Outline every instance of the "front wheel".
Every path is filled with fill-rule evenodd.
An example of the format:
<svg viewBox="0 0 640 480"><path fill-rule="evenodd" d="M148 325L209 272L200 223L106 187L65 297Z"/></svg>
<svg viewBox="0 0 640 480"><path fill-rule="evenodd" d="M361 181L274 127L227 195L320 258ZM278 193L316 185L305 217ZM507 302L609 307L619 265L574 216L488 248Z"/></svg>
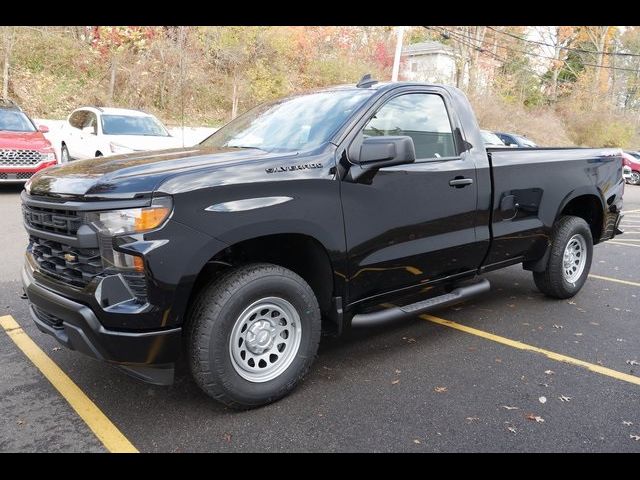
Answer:
<svg viewBox="0 0 640 480"><path fill-rule="evenodd" d="M208 395L234 408L252 408L276 401L295 388L309 368L316 355L320 338L321 323L319 306L313 291L302 278L290 270L271 264L251 264L231 271L201 290L188 316L187 323L187 345L190 368L195 381Z"/></svg>
<svg viewBox="0 0 640 480"><path fill-rule="evenodd" d="M631 174L629 181L630 184L635 185L640 185L640 172L636 171L632 171Z"/></svg>
<svg viewBox="0 0 640 480"><path fill-rule="evenodd" d="M593 248L593 241L590 228L584 219L573 216L562 216L554 226L550 254L546 268L543 272L533 272L534 280L537 287L545 295L555 298L564 299L572 297L578 293L584 284L588 276L592 260Z"/></svg>

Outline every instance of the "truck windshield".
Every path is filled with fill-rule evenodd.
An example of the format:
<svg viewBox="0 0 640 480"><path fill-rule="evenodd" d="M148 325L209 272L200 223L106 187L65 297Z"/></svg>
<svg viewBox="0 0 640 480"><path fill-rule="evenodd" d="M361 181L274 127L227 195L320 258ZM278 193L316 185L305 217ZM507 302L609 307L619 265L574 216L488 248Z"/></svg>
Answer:
<svg viewBox="0 0 640 480"><path fill-rule="evenodd" d="M202 142L202 146L240 148L254 148L269 151L296 151L312 149L328 141L353 112L359 108L375 91L370 89L350 89L320 92L291 97L278 101L258 106L229 123Z"/></svg>
<svg viewBox="0 0 640 480"><path fill-rule="evenodd" d="M24 113L16 110L10 110L0 109L0 131L31 132L37 131L35 127L31 121L27 117Z"/></svg>
<svg viewBox="0 0 640 480"><path fill-rule="evenodd" d="M102 115L102 126L103 134L108 135L131 135L154 136L169 136L169 134L162 124L154 118L149 116L109 115Z"/></svg>

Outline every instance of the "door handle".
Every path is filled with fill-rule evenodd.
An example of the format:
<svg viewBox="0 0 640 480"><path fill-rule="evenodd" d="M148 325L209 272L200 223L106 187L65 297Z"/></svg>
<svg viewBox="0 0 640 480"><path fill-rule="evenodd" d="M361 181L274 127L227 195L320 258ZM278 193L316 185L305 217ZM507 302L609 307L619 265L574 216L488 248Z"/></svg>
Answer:
<svg viewBox="0 0 640 480"><path fill-rule="evenodd" d="M456 188L464 188L465 186L473 184L473 179L469 178L459 177L457 177L449 181L449 185Z"/></svg>

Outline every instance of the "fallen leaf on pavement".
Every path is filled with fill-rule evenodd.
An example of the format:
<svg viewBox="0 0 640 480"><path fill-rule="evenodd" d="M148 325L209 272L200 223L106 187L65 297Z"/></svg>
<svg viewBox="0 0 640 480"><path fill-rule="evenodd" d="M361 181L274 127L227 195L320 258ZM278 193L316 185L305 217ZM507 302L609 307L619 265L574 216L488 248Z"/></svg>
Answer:
<svg viewBox="0 0 640 480"><path fill-rule="evenodd" d="M400 374L401 372L401 370L397 369L395 371L396 374Z"/></svg>
<svg viewBox="0 0 640 480"><path fill-rule="evenodd" d="M392 380L391 384L394 385L398 384L400 381L401 380L397 379L393 381Z"/></svg>
<svg viewBox="0 0 640 480"><path fill-rule="evenodd" d="M17 420L16 423L19 425L21 425L25 423L21 420Z"/></svg>
<svg viewBox="0 0 640 480"><path fill-rule="evenodd" d="M549 384L545 383L541 383L537 385L541 386L548 387L549 387Z"/></svg>
<svg viewBox="0 0 640 480"><path fill-rule="evenodd" d="M564 396L566 395L562 395L558 397L562 402L569 402L572 398L573 397Z"/></svg>
<svg viewBox="0 0 640 480"><path fill-rule="evenodd" d="M502 408L504 408L508 410L515 410L519 409L519 407L503 405Z"/></svg>
<svg viewBox="0 0 640 480"><path fill-rule="evenodd" d="M540 397L539 398L539 402L543 404L547 402L547 398L543 396L542 396Z"/></svg>
<svg viewBox="0 0 640 480"><path fill-rule="evenodd" d="M407 343L414 343L416 342L415 338L409 337L402 337L403 340L406 340Z"/></svg>
<svg viewBox="0 0 640 480"><path fill-rule="evenodd" d="M559 329L563 329L563 326L562 325L554 324L553 323L553 328Z"/></svg>
<svg viewBox="0 0 640 480"><path fill-rule="evenodd" d="M636 441L640 441L640 435L636 435L630 434L630 438Z"/></svg>
<svg viewBox="0 0 640 480"><path fill-rule="evenodd" d="M640 365L640 363L634 360L627 360L626 363L632 366L636 365L634 366Z"/></svg>
<svg viewBox="0 0 640 480"><path fill-rule="evenodd" d="M507 430L514 434L518 433L517 432L515 428L513 427L508 427Z"/></svg>
<svg viewBox="0 0 640 480"><path fill-rule="evenodd" d="M554 371L550 370L545 370L544 373L548 375L554 375L555 373Z"/></svg>
<svg viewBox="0 0 640 480"><path fill-rule="evenodd" d="M434 388L435 392L440 393L447 392L447 387L443 387L439 386Z"/></svg>
<svg viewBox="0 0 640 480"><path fill-rule="evenodd" d="M476 421L479 420L479 417L466 417L466 420L470 422Z"/></svg>
<svg viewBox="0 0 640 480"><path fill-rule="evenodd" d="M583 336L583 333L574 333L575 336Z"/></svg>
<svg viewBox="0 0 640 480"><path fill-rule="evenodd" d="M545 421L542 417L533 415L534 414L530 414L525 417L529 420L530 420L534 421L538 423L542 423Z"/></svg>
<svg viewBox="0 0 640 480"><path fill-rule="evenodd" d="M623 342L626 341L622 338L616 338L616 341L621 342Z"/></svg>
<svg viewBox="0 0 640 480"><path fill-rule="evenodd" d="M56 352L54 351L57 351L61 350L61 347L53 347L52 350L52 351Z"/></svg>
<svg viewBox="0 0 640 480"><path fill-rule="evenodd" d="M596 322L590 322L590 324L595 326L599 326L600 324Z"/></svg>
<svg viewBox="0 0 640 480"><path fill-rule="evenodd" d="M228 443L230 443L231 442L232 436L230 433L226 432L225 432L223 436L223 439Z"/></svg>
<svg viewBox="0 0 640 480"><path fill-rule="evenodd" d="M418 439L414 439L413 442L415 444L421 444L421 441Z"/></svg>
<svg viewBox="0 0 640 480"><path fill-rule="evenodd" d="M571 305L576 305L576 302L572 301L568 301L567 303Z"/></svg>
<svg viewBox="0 0 640 480"><path fill-rule="evenodd" d="M614 308L615 311L619 311L622 309L615 307Z"/></svg>
<svg viewBox="0 0 640 480"><path fill-rule="evenodd" d="M622 425L629 426L633 425L633 422L627 421L623 421L622 423L624 424Z"/></svg>

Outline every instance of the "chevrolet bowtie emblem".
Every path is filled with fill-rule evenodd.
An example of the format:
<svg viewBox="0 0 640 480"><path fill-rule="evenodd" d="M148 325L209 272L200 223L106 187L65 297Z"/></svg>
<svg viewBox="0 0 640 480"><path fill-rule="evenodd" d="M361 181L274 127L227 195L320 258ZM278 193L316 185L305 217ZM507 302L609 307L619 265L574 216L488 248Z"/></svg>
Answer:
<svg viewBox="0 0 640 480"><path fill-rule="evenodd" d="M64 255L64 259L69 262L76 262L77 260L77 256L70 253L65 253Z"/></svg>

